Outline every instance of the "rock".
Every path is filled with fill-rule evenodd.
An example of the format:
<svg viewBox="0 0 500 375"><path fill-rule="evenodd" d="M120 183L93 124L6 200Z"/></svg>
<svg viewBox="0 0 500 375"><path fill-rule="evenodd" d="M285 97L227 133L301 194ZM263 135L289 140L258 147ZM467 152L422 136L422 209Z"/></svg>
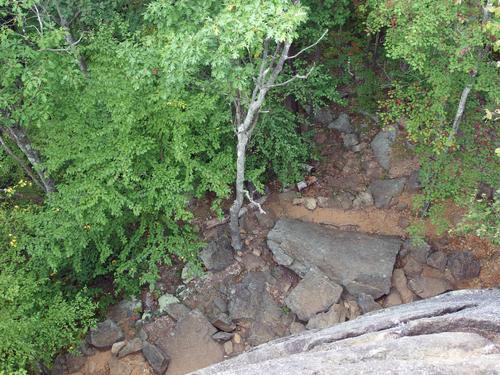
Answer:
<svg viewBox="0 0 500 375"><path fill-rule="evenodd" d="M119 352L126 344L126 342L124 341L121 341L114 343L111 348L111 353L116 356L117 356Z"/></svg>
<svg viewBox="0 0 500 375"><path fill-rule="evenodd" d="M370 184L369 189L373 197L376 208L388 208L394 200L402 193L406 180L405 178L397 178L399 179L383 180L375 180Z"/></svg>
<svg viewBox="0 0 500 375"><path fill-rule="evenodd" d="M268 341L274 338L283 336L287 334L289 325L292 318L291 314L286 313L271 294L271 291L276 291L277 281L268 271L262 271L258 272L248 272L239 283L233 286L230 291L229 304L228 306L230 319L239 324L243 322L248 322L249 334L246 341L251 345L257 345Z"/></svg>
<svg viewBox="0 0 500 375"><path fill-rule="evenodd" d="M333 197L332 205L334 208L338 208L346 210L352 208L353 204L354 197L351 193L347 192L341 192L337 194L336 194L334 198Z"/></svg>
<svg viewBox="0 0 500 375"><path fill-rule="evenodd" d="M343 133L351 133L353 132L353 128L350 121L349 115L345 113L341 113L336 120L333 121L328 124L328 128L337 130Z"/></svg>
<svg viewBox="0 0 500 375"><path fill-rule="evenodd" d="M330 108L326 107L321 109L320 109L316 115L315 113L315 121L316 121L324 125L327 125L331 123L334 119L334 117Z"/></svg>
<svg viewBox="0 0 500 375"><path fill-rule="evenodd" d="M408 284L409 288L421 298L427 298L435 296L443 293L452 289L452 285L448 281L444 279L440 279L436 278L420 276L409 280Z"/></svg>
<svg viewBox="0 0 500 375"><path fill-rule="evenodd" d="M334 282L344 286L353 296L362 293L370 294L376 299L390 291L390 281L396 257L401 245L399 238L387 236L378 236L365 234L358 232L350 232L333 229L317 224L288 219L280 219L272 230L268 233L267 240L268 247L273 253L276 260L281 264L293 270L298 274L303 276L312 268L317 268ZM285 259L286 263L280 263L281 259Z"/></svg>
<svg viewBox="0 0 500 375"><path fill-rule="evenodd" d="M216 319L212 321L212 325L216 327L218 329L222 331L228 332L232 332L236 329L236 325L232 322L231 318L225 313L222 313L218 315Z"/></svg>
<svg viewBox="0 0 500 375"><path fill-rule="evenodd" d="M413 256L410 255L406 256L404 260L404 264L405 264L403 268L406 275L406 276L411 277L415 277L421 274L423 267L423 265L419 262L413 257Z"/></svg>
<svg viewBox="0 0 500 375"><path fill-rule="evenodd" d="M305 181L302 181L298 182L296 186L298 191L300 192L301 191L307 188L308 186L308 185Z"/></svg>
<svg viewBox="0 0 500 375"><path fill-rule="evenodd" d="M310 197L306 197L305 199L304 197L304 207L311 211L315 210L317 206L317 202L315 198Z"/></svg>
<svg viewBox="0 0 500 375"><path fill-rule="evenodd" d="M171 294L166 293L158 298L158 310L161 314L162 313L166 312L167 306L173 304L179 304L179 299L173 295Z"/></svg>
<svg viewBox="0 0 500 375"><path fill-rule="evenodd" d="M224 356L223 346L214 340L212 336L216 333L216 329L212 326L207 318L199 310L194 309L187 315L177 323L172 333L166 335L162 335L159 340L155 343L162 353L168 355L169 362L167 374L185 374L198 369L223 360Z"/></svg>
<svg viewBox="0 0 500 375"><path fill-rule="evenodd" d="M353 208L355 209L359 209L367 207L373 206L374 203L372 195L369 191L365 191L360 193L359 193L357 197L354 199L353 204Z"/></svg>
<svg viewBox="0 0 500 375"><path fill-rule="evenodd" d="M133 353L135 353L141 351L143 347L143 341L139 338L135 338L127 342L125 346L119 350L118 354L118 358L121 358Z"/></svg>
<svg viewBox="0 0 500 375"><path fill-rule="evenodd" d="M228 341L232 339L233 335L232 333L224 332L225 331L220 331L211 336L213 339L218 342L224 342Z"/></svg>
<svg viewBox="0 0 500 375"><path fill-rule="evenodd" d="M122 331L114 321L108 319L98 324L97 327L90 330L90 344L97 348L103 349L110 348L116 342L120 341L124 339L124 335Z"/></svg>
<svg viewBox="0 0 500 375"><path fill-rule="evenodd" d="M224 343L223 347L226 354L227 355L231 355L229 354L233 353L233 343L230 341L228 341Z"/></svg>
<svg viewBox="0 0 500 375"><path fill-rule="evenodd" d="M406 186L406 190L410 192L417 192L420 190L421 186L419 175L419 171L416 171L412 172L408 179L407 185Z"/></svg>
<svg viewBox="0 0 500 375"><path fill-rule="evenodd" d="M395 290L391 290L390 294L386 297L384 303L384 307L390 307L402 304L403 303L400 295L398 291L394 289Z"/></svg>
<svg viewBox="0 0 500 375"><path fill-rule="evenodd" d="M344 300L344 306L346 310L346 317L348 320L352 320L357 318L357 317L361 315L361 310L358 304L354 299L349 298Z"/></svg>
<svg viewBox="0 0 500 375"><path fill-rule="evenodd" d="M290 330L290 334L294 335L302 332L306 330L304 324L297 322L292 322L289 329Z"/></svg>
<svg viewBox="0 0 500 375"><path fill-rule="evenodd" d="M85 357L77 355L74 355L70 353L63 354L59 354L54 361L53 366L50 371L50 375L61 375L69 373L73 373L78 371L85 365L86 361Z"/></svg>
<svg viewBox="0 0 500 375"><path fill-rule="evenodd" d="M421 264L425 264L431 249L430 245L425 242L417 244L413 244L412 240L405 240L403 244L400 254L401 257L405 257L406 255L410 255Z"/></svg>
<svg viewBox="0 0 500 375"><path fill-rule="evenodd" d="M329 208L331 203L329 198L328 197L324 197L320 196L321 197L317 197L317 201L318 207L323 208Z"/></svg>
<svg viewBox="0 0 500 375"><path fill-rule="evenodd" d="M234 334L233 339L233 340L236 344L240 344L242 341L242 340L241 336L238 333Z"/></svg>
<svg viewBox="0 0 500 375"><path fill-rule="evenodd" d="M326 328L345 321L346 319L346 312L344 306L340 304L334 304L327 312L318 314L311 318L308 323L306 327L308 329L321 329Z"/></svg>
<svg viewBox="0 0 500 375"><path fill-rule="evenodd" d="M201 251L199 256L207 270L216 272L224 269L233 263L234 259L230 239L224 231L220 230L215 240L210 241L206 247Z"/></svg>
<svg viewBox="0 0 500 375"><path fill-rule="evenodd" d="M500 355L496 342L500 341L500 290L461 290L433 298L378 311L351 321L318 331L309 331L265 344L241 355L196 372L197 375L250 375L273 374L301 375L324 374L334 375L355 374L497 374L499 369Z"/></svg>
<svg viewBox="0 0 500 375"><path fill-rule="evenodd" d="M188 283L200 275L199 271L195 265L189 262L182 268L181 278L184 284Z"/></svg>
<svg viewBox="0 0 500 375"><path fill-rule="evenodd" d="M365 314L372 311L378 310L382 308L379 304L375 302L372 296L362 293L361 294L357 296L357 302L360 308L362 313Z"/></svg>
<svg viewBox="0 0 500 375"><path fill-rule="evenodd" d="M398 225L400 228L405 229L410 226L411 223L409 219L403 216L401 216L398 220Z"/></svg>
<svg viewBox="0 0 500 375"><path fill-rule="evenodd" d="M184 304L180 303L169 303L164 306L163 311L167 313L171 318L177 321L181 319L185 316L190 312L190 309L185 306Z"/></svg>
<svg viewBox="0 0 500 375"><path fill-rule="evenodd" d="M358 136L354 133L347 133L349 134L343 133L342 136L343 143L345 148L350 149L359 144L359 140Z"/></svg>
<svg viewBox="0 0 500 375"><path fill-rule="evenodd" d="M416 299L416 295L409 289L407 283L407 279L403 270L401 269L395 269L393 273L392 279L392 283L399 294L403 303L408 303L412 302Z"/></svg>
<svg viewBox="0 0 500 375"><path fill-rule="evenodd" d="M456 280L463 280L473 278L479 276L480 272L480 263L473 256L470 252L466 251L460 252L455 252L449 255L447 263L447 267L451 272L453 276Z"/></svg>
<svg viewBox="0 0 500 375"><path fill-rule="evenodd" d="M307 321L317 313L325 311L331 306L338 301L342 293L342 287L329 280L325 275L315 270L311 270L306 275L285 299L286 305L302 320Z"/></svg>
<svg viewBox="0 0 500 375"><path fill-rule="evenodd" d="M109 375L131 375L133 368L131 365L123 361L121 361L116 358L112 358L108 363L109 369Z"/></svg>
<svg viewBox="0 0 500 375"><path fill-rule="evenodd" d="M391 152L391 148L394 141L396 137L396 128L390 128L392 129L380 131L371 142L371 147L375 157L378 163L386 170L390 170Z"/></svg>
<svg viewBox="0 0 500 375"><path fill-rule="evenodd" d="M142 305L141 301L135 298L130 299L126 299L122 300L117 304L112 306L108 314L108 318L114 321L119 323L127 319L135 317L139 317L142 311Z"/></svg>
<svg viewBox="0 0 500 375"><path fill-rule="evenodd" d="M429 255L427 259L427 264L432 267L436 268L442 272L445 270L448 259L446 254L444 252L440 251L436 251Z"/></svg>
<svg viewBox="0 0 500 375"><path fill-rule="evenodd" d="M146 342L142 350L144 356L155 372L156 374L163 375L169 366L170 360L169 356L155 345Z"/></svg>
<svg viewBox="0 0 500 375"><path fill-rule="evenodd" d="M258 211L255 214L258 224L262 227L267 229L271 229L274 225L275 223L275 219L274 215L270 212L268 210L265 214Z"/></svg>

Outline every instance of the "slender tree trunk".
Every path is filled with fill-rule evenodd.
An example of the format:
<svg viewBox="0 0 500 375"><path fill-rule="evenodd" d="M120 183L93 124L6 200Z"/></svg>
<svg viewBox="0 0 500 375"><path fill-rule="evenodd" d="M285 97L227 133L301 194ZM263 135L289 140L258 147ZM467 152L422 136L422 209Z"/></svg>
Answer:
<svg viewBox="0 0 500 375"><path fill-rule="evenodd" d="M43 186L44 191L48 194L56 191L54 182L46 175L46 171L43 167L41 158L38 152L32 147L31 142L28 137L23 128L18 125L2 128L16 144L26 157L30 163L33 169L38 176L39 180Z"/></svg>
<svg viewBox="0 0 500 375"><path fill-rule="evenodd" d="M244 196L245 163L246 155L246 149L248 142L248 136L244 133L238 134L237 153L237 173L235 187L235 199L230 210L230 227L232 243L232 247L237 251L242 249L242 245L239 222L239 215L243 204Z"/></svg>
<svg viewBox="0 0 500 375"><path fill-rule="evenodd" d="M3 130L0 127L0 144L6 153L19 165L32 180L35 184L39 186L42 190L46 190L45 189L43 185L39 180L35 174L35 173L27 164L12 151L3 138L2 135Z"/></svg>

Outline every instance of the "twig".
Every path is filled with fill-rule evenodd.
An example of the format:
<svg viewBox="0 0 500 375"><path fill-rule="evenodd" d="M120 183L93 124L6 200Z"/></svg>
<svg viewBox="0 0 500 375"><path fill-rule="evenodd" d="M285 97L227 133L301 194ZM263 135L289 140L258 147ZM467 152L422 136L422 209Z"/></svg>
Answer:
<svg viewBox="0 0 500 375"><path fill-rule="evenodd" d="M306 51L315 46L325 37L328 32L328 29L324 31L324 32L318 40L312 44L304 48L293 56L289 56L288 55L287 60L296 58Z"/></svg>
<svg viewBox="0 0 500 375"><path fill-rule="evenodd" d="M250 201L251 205L252 205L258 208L260 213L263 214L268 214L263 209L260 203L254 201L250 195L248 190L244 190L244 192L248 200Z"/></svg>
<svg viewBox="0 0 500 375"><path fill-rule="evenodd" d="M272 86L267 86L268 88L272 88L284 86L292 82L297 79L307 79L314 69L314 67L312 67L306 75L298 75L300 74L295 75L291 78L283 82L271 85Z"/></svg>

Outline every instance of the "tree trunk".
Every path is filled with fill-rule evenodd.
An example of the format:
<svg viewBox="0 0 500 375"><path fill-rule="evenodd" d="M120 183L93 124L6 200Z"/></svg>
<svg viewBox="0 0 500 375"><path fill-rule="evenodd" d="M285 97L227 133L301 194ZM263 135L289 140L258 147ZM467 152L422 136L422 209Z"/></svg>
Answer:
<svg viewBox="0 0 500 375"><path fill-rule="evenodd" d="M246 149L248 142L248 135L244 132L238 134L237 153L237 173L235 187L235 199L230 210L230 226L232 247L238 251L242 249L242 244L239 223L239 214L243 204L244 196L245 161L246 155Z"/></svg>
<svg viewBox="0 0 500 375"><path fill-rule="evenodd" d="M33 169L37 174L42 185L44 190L47 194L56 191L54 182L46 175L46 171L43 167L41 158L37 151L32 148L30 140L22 127L18 125L13 126L6 127L2 129L7 132L12 140L13 140L26 157L30 163Z"/></svg>

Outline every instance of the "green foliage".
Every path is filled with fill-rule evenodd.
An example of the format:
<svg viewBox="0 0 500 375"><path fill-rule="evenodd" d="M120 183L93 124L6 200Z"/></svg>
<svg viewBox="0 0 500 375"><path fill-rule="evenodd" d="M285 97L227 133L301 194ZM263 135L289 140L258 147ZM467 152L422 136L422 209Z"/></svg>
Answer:
<svg viewBox="0 0 500 375"><path fill-rule="evenodd" d="M95 306L85 294L85 290L69 293L55 278L41 274L37 264L29 259L19 248L19 237L23 232L23 224L18 215L19 209L7 210L3 206L0 210L0 335L0 372L23 374L24 369L38 361L49 365L52 357L62 349L73 349L94 322L93 317Z"/></svg>
<svg viewBox="0 0 500 375"><path fill-rule="evenodd" d="M424 244L425 242L425 225L423 221L419 220L415 220L407 229L408 234L411 242L414 246L419 246Z"/></svg>
<svg viewBox="0 0 500 375"><path fill-rule="evenodd" d="M492 201L490 201L484 196L477 200L473 195L469 200L468 205L469 211L455 231L460 234L471 233L481 238L489 239L493 244L500 245L500 191L497 190Z"/></svg>

